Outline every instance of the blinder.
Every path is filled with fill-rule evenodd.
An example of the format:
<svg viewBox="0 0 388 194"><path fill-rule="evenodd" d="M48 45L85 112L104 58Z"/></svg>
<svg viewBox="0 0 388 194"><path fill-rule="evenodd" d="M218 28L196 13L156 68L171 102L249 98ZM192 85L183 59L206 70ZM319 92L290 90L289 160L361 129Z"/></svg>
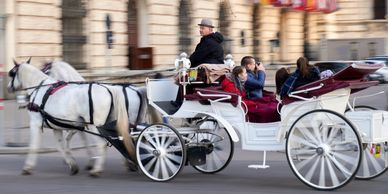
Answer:
<svg viewBox="0 0 388 194"><path fill-rule="evenodd" d="M16 75L19 69L19 65L15 65L15 67L9 71L8 75L10 75L8 76L14 78Z"/></svg>
<svg viewBox="0 0 388 194"><path fill-rule="evenodd" d="M12 78L10 88L7 89L10 91L14 91L15 89L14 83L16 75L17 75L20 65L18 64L14 61L15 65L8 73L9 77L11 77Z"/></svg>

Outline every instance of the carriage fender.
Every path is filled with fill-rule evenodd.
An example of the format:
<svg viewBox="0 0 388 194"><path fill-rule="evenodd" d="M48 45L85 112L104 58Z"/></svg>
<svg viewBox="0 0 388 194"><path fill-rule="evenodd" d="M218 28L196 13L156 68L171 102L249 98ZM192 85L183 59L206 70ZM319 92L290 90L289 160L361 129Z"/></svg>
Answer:
<svg viewBox="0 0 388 194"><path fill-rule="evenodd" d="M230 136L233 142L238 142L239 140L238 134L236 132L232 125L226 120L222 117L218 115L213 113L205 112L189 111L191 112L198 113L203 115L207 115L212 117L222 124L226 129Z"/></svg>

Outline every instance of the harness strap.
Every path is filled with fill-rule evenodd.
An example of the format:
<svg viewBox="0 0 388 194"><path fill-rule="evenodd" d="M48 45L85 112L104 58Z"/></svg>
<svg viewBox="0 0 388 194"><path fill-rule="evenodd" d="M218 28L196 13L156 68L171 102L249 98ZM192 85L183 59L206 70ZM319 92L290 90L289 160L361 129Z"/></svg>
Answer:
<svg viewBox="0 0 388 194"><path fill-rule="evenodd" d="M58 118L56 118L50 115L46 112L44 110L40 110L40 112L45 121L45 123L49 126L47 127L53 128L48 124L48 120L49 121L55 125L60 127L67 128L78 129L76 130L84 131L84 126L77 126L65 123L58 121Z"/></svg>
<svg viewBox="0 0 388 194"><path fill-rule="evenodd" d="M137 94L139 98L140 104L139 103L139 108L136 121L135 125L136 127L138 123L143 122L143 111L144 113L143 108L144 108L143 105L144 107L143 99L144 97L140 91L135 88L128 86L126 87L128 87L137 93Z"/></svg>
<svg viewBox="0 0 388 194"><path fill-rule="evenodd" d="M89 106L90 122L92 124L94 124L94 109L92 96L91 91L92 93L92 87L93 83L91 83L90 82L88 91L89 101Z"/></svg>
<svg viewBox="0 0 388 194"><path fill-rule="evenodd" d="M67 83L62 81L58 81L58 82L51 85L48 90L47 89L42 99L42 104L40 105L40 109L44 110L45 105L49 97L57 91L67 85Z"/></svg>
<svg viewBox="0 0 388 194"><path fill-rule="evenodd" d="M111 103L109 113L106 119L107 121L110 114L111 116L113 107L113 102L114 98L113 100L113 95L111 91L110 92L109 88L104 85L97 83L99 85L103 87L109 92L111 99Z"/></svg>

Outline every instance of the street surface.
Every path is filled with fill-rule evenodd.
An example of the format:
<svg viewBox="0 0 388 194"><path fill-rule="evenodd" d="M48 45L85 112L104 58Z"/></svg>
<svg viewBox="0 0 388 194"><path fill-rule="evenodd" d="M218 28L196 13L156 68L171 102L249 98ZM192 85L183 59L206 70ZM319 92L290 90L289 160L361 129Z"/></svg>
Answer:
<svg viewBox="0 0 388 194"><path fill-rule="evenodd" d="M109 148L104 172L100 178L90 178L86 170L81 170L86 166L87 160L84 149L74 150L73 154L81 169L77 175L71 176L59 153L55 152L39 154L38 164L32 176L24 176L20 175L26 156L25 154L0 154L0 194L19 194L23 193L34 194L67 194L122 194L126 193L141 194L202 194L206 193L219 194L239 193L244 194L267 194L271 193L292 194L329 193L322 191L318 191L308 187L298 180L289 167L284 153L274 152L269 152L267 164L271 167L267 169L255 170L246 167L250 164L261 162L262 152L241 151L241 145L237 142L233 159L227 168L215 175L201 174L191 167L187 165L178 176L169 182L163 183L155 182L138 172L128 172L123 165L123 160L119 153L113 148ZM367 181L353 180L348 184L332 193L366 194L364 193L382 194L388 192L388 171L381 176L375 179ZM368 105L385 111L388 107L388 93L358 100L358 105ZM14 122L23 125L28 122L20 118L14 118L15 115L21 115L11 109L7 109L7 127L12 126ZM381 91L388 91L388 83L361 92L356 95L370 94ZM49 130L44 130L43 147L53 147L52 140L52 135ZM14 132L7 128L5 134L9 137L5 140L13 140ZM28 129L24 129L23 138L28 138ZM75 140L74 144L81 144Z"/></svg>
<svg viewBox="0 0 388 194"><path fill-rule="evenodd" d="M25 155L0 155L0 194L19 194L23 193L34 194L46 194L52 193L59 194L121 194L125 193L142 194L171 194L175 193L180 194L203 194L207 193L212 194L230 194L234 193L249 194L267 194L271 193L288 194L328 193L323 191L317 191L308 187L298 180L294 175L288 165L284 153L276 153L272 152L268 156L270 168L266 169L254 170L246 167L259 161L255 160L261 158L261 152L253 152L243 151L239 148L235 150L235 154L233 160L227 168L217 174L210 175L197 172L191 166L186 166L177 177L169 182L161 183L152 181L140 173L132 172L127 172L123 165L123 161L121 157L114 148L109 148L105 171L100 178L92 178L88 176L88 172L84 170L80 170L79 174L72 176L68 175L69 171L58 153L42 154L39 156L38 165L33 175L27 176L20 175L25 157ZM367 193L380 194L387 193L388 187L388 172L373 180L367 181L354 180L340 189L332 192L339 193L364 194ZM86 165L87 161L84 150L74 151L75 157L81 169Z"/></svg>

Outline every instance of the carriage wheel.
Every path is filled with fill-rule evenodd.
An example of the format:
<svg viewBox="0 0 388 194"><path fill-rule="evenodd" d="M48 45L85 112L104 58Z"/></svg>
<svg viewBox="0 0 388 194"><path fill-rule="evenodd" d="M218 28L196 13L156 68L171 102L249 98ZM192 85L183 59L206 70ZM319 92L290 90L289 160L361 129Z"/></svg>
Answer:
<svg viewBox="0 0 388 194"><path fill-rule="evenodd" d="M208 118L201 122L199 126L200 128L199 132L195 133L192 139L195 142L199 142L206 146L206 163L202 165L194 165L193 167L197 170L203 173L208 174L216 173L224 169L230 162L233 156L234 150L234 145L229 133L224 127L219 125L216 119Z"/></svg>
<svg viewBox="0 0 388 194"><path fill-rule="evenodd" d="M137 141L136 147L136 151L137 161L140 168L145 175L151 179L155 181L168 181L175 177L179 173L183 167L186 160L186 155L184 143L179 133L173 128L165 124L153 124L143 130L140 134Z"/></svg>
<svg viewBox="0 0 388 194"><path fill-rule="evenodd" d="M331 190L339 188L347 184L355 175L360 165L362 156L361 142L357 132L350 122L343 116L336 112L328 110L314 110L304 114L295 121L289 131L286 143L286 152L288 162L294 174L305 184L313 188L320 190Z"/></svg>
<svg viewBox="0 0 388 194"><path fill-rule="evenodd" d="M381 175L388 170L385 166L386 162L386 158L384 149L387 149L384 143L377 144L367 143L363 143L363 159L362 159L360 167L356 175L356 179L365 180L369 180L377 177ZM378 155L376 154L374 150L375 150L377 146L380 146L380 154Z"/></svg>
<svg viewBox="0 0 388 194"><path fill-rule="evenodd" d="M388 169L385 165L385 154L384 150L386 146L382 143L378 144L379 147L380 145L380 155L376 155L374 151L375 148L376 150L377 144L365 143L362 144L363 152L363 158L361 162L360 167L356 175L356 179L365 180L369 180L377 177L381 175L388 170ZM376 108L364 105L354 106L354 111L369 111L376 110ZM350 110L346 110L346 112L348 111Z"/></svg>

